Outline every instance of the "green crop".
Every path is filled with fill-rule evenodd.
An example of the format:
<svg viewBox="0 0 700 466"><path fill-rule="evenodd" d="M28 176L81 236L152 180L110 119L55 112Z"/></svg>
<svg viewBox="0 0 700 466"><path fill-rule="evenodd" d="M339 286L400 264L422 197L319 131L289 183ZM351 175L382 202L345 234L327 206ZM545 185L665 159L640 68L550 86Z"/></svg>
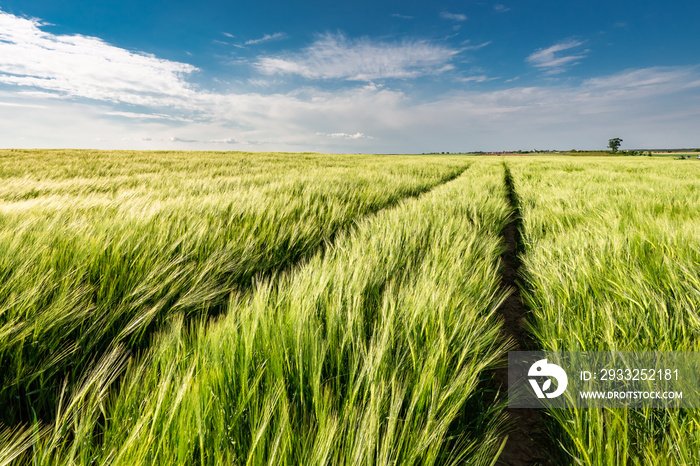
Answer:
<svg viewBox="0 0 700 466"><path fill-rule="evenodd" d="M394 204L408 196L415 196L460 174L469 163L451 158L430 165L411 157L356 157L230 153L139 153L71 151L7 152L0 154L0 331L0 401L6 408L0 414L0 422L50 420L61 385L67 379L76 384L89 365L119 345L135 351L149 346L150 336L173 314L183 313L187 318L220 312L232 290L250 288L256 278L273 274L312 254L360 217Z"/></svg>
<svg viewBox="0 0 700 466"><path fill-rule="evenodd" d="M401 201L457 176L471 163L465 158L360 157L347 167L347 157L226 154L151 155L140 167L133 159L94 179L52 179L52 172L15 174L5 195L6 246L27 245L27 254L9 256L7 292L5 355L17 372L3 388L23 385L22 370L44 390L38 398L55 416L50 420L34 419L29 429L5 430L7 459L31 444L31 461L37 464L169 464L173 463L336 464L414 462L458 464L466 458L489 464L502 444L502 402L484 397L479 388L506 350L494 312L502 298L498 277L499 233L510 211L504 199L500 168L485 168L443 185L418 198ZM153 344L133 338L154 320L160 330ZM11 198L21 189L40 191L37 203ZM240 173L243 160L261 174ZM74 377L59 379L64 367L78 371ZM218 305L219 320L209 321L213 305ZM87 156L113 158L124 155L95 153ZM29 339L30 325L42 338ZM70 350L45 349L40 343ZM129 358L129 347L142 350ZM58 153L68 160L77 155Z"/></svg>
<svg viewBox="0 0 700 466"><path fill-rule="evenodd" d="M499 257L506 251L503 229L510 222L519 228L519 291L529 310L521 339L537 349L556 351L696 351L700 349L700 175L700 164L676 162L669 158L397 156L240 153L52 151L0 151L0 464L64 465L205 464L287 465L496 464L516 423L505 408L505 387L497 387L494 376L512 346L498 312L508 293ZM545 423L556 451L547 452L556 464L603 465L700 464L700 415L697 410L623 409L549 410Z"/></svg>
<svg viewBox="0 0 700 466"><path fill-rule="evenodd" d="M696 351L700 348L700 228L700 165L680 165L670 160L626 159L536 159L509 161L520 203L523 227L523 291L531 311L530 328L541 349L556 351ZM697 464L700 460L700 416L696 410L622 409L585 409L581 410L553 410L558 440L572 464L601 465Z"/></svg>

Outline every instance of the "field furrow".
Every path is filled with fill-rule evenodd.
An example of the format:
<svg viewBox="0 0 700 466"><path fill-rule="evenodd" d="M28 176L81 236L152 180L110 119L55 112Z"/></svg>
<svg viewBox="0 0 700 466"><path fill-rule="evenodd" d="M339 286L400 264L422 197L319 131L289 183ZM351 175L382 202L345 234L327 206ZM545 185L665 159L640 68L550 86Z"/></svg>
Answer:
<svg viewBox="0 0 700 466"><path fill-rule="evenodd" d="M501 257L501 287L508 295L498 310L503 322L503 335L513 342L511 351L534 351L539 349L538 344L529 333L527 327L528 308L524 305L518 280L521 274L522 224L518 196L516 192L510 167L503 162L504 182L507 201L512 213L501 232L504 248ZM547 466L551 464L548 454L552 449L552 441L547 437L546 427L541 410L509 408L505 409L509 418L508 429L508 438L495 466L528 466L534 464ZM505 365L496 370L492 382L496 390L507 393L509 386L509 367Z"/></svg>

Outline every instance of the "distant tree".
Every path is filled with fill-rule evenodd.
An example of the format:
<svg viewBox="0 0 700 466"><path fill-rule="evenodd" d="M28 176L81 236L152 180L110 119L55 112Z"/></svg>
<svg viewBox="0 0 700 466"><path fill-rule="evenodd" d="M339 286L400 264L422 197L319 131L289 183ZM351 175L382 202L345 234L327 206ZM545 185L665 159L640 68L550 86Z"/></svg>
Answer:
<svg viewBox="0 0 700 466"><path fill-rule="evenodd" d="M609 140L609 142L608 147L611 148L612 152L615 153L617 152L620 146L623 141L621 138L613 138Z"/></svg>

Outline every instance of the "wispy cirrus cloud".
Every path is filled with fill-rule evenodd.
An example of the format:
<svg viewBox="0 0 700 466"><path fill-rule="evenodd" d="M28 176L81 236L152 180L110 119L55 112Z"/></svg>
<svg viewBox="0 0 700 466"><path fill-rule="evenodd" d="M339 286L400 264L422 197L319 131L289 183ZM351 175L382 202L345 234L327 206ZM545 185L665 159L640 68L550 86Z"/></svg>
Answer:
<svg viewBox="0 0 700 466"><path fill-rule="evenodd" d="M143 120L161 120L170 121L191 122L192 120L186 118L178 117L172 115L160 113L140 113L121 111L108 111L103 113L104 115L109 116L113 116L132 119Z"/></svg>
<svg viewBox="0 0 700 466"><path fill-rule="evenodd" d="M245 45L256 45L262 43L278 40L284 39L288 37L286 33L282 32L277 32L273 34L264 34L261 38L249 40L245 42Z"/></svg>
<svg viewBox="0 0 700 466"><path fill-rule="evenodd" d="M474 76L462 77L457 79L457 81L462 82L475 82L479 83L486 82L498 79L499 78L493 78L486 75L472 75Z"/></svg>
<svg viewBox="0 0 700 466"><path fill-rule="evenodd" d="M397 13L395 13L390 16L393 17L403 19L411 19L415 18L413 16L405 15Z"/></svg>
<svg viewBox="0 0 700 466"><path fill-rule="evenodd" d="M457 13L452 13L445 11L444 11L439 14L441 18L449 20L462 22L467 20L468 18L466 15Z"/></svg>
<svg viewBox="0 0 700 466"><path fill-rule="evenodd" d="M264 74L294 74L310 79L340 79L362 81L390 78L409 78L432 73L439 73L453 68L449 61L460 51L422 40L410 40L392 43L373 41L366 38L350 40L342 34L326 34L321 36L310 46L298 53L260 58L256 64L257 69Z"/></svg>
<svg viewBox="0 0 700 466"><path fill-rule="evenodd" d="M494 4L494 9L496 12L503 13L511 10L510 9L510 8L502 4L496 4L495 6Z"/></svg>
<svg viewBox="0 0 700 466"><path fill-rule="evenodd" d="M41 30L42 23L37 20L22 18L0 11L0 83L37 88L53 94L143 105L160 105L183 106L194 94L194 90L184 77L198 70L192 65L161 59L149 54L132 52L110 45L98 38L79 35L55 35Z"/></svg>
<svg viewBox="0 0 700 466"><path fill-rule="evenodd" d="M462 46L462 50L467 51L474 51L479 50L491 44L493 42L491 41L487 41L480 44L470 45L469 46L468 40L463 48Z"/></svg>
<svg viewBox="0 0 700 466"><path fill-rule="evenodd" d="M538 68L544 69L549 74L556 74L565 71L566 67L576 65L578 60L584 58L588 52L587 49L577 54L560 54L559 52L570 50L578 47L585 43L584 41L574 40L567 40L553 45L549 47L537 50L527 57L526 61Z"/></svg>
<svg viewBox="0 0 700 466"><path fill-rule="evenodd" d="M612 75L588 79L583 83L582 87L587 90L586 96L594 96L598 101L629 99L640 100L657 95L671 94L681 91L691 90L697 92L700 87L700 78L697 67L653 67L641 69L630 70ZM700 100L700 95L695 98Z"/></svg>
<svg viewBox="0 0 700 466"><path fill-rule="evenodd" d="M1 102L0 100L0 106L10 107L25 108L29 108L44 109L48 107L44 105L28 104L24 103L6 102Z"/></svg>
<svg viewBox="0 0 700 466"><path fill-rule="evenodd" d="M370 136L367 136L360 132L350 133L342 132L326 133L318 132L317 135L329 137L329 138L357 140L358 139L374 139Z"/></svg>

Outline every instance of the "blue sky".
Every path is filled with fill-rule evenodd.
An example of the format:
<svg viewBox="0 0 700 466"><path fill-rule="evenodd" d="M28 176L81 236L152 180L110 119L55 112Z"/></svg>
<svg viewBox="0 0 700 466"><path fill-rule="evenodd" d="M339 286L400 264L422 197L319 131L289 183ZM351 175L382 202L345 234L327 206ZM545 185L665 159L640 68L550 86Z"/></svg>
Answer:
<svg viewBox="0 0 700 466"><path fill-rule="evenodd" d="M537 149L603 149L611 137L623 137L623 148L700 147L700 1L480 1L286 2L275 0L253 2L215 1L40 1L0 0L0 147L55 147L136 149L274 150L336 152L412 152Z"/></svg>

